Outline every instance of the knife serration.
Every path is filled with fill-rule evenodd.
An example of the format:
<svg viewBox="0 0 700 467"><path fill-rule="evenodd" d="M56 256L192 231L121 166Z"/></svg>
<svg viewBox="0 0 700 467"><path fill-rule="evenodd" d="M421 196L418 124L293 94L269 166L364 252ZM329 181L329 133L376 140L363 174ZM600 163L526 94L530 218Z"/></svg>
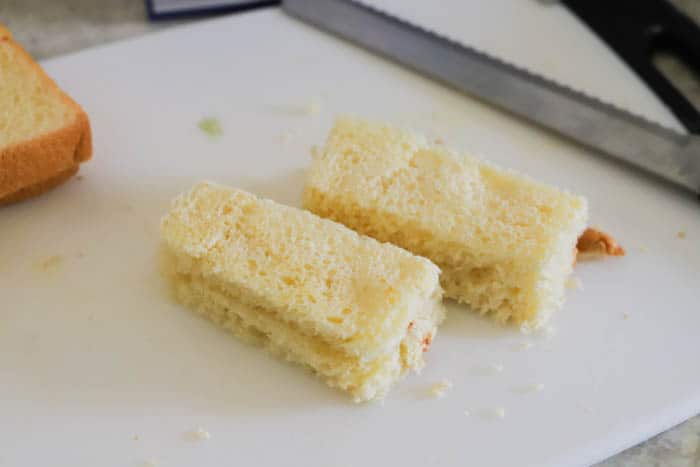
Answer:
<svg viewBox="0 0 700 467"><path fill-rule="evenodd" d="M480 99L577 142L697 193L700 193L700 136L682 134L578 91L545 78L367 5L351 0L284 0L283 9L292 16L359 45L462 92Z"/></svg>

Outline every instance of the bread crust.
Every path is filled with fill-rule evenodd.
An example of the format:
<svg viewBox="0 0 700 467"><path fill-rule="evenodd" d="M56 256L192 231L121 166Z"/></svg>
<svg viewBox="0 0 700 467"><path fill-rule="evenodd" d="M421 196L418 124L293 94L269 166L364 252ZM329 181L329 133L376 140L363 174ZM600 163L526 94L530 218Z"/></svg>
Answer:
<svg viewBox="0 0 700 467"><path fill-rule="evenodd" d="M72 123L43 135L0 149L0 205L8 204L38 195L60 184L77 172L79 164L91 158L92 152L92 138L89 120L83 109L59 88L56 84L19 44L13 41L8 30L0 25L0 42L6 42L18 52L18 60L27 61L45 84L55 92L60 94L64 102L75 111L75 117Z"/></svg>
<svg viewBox="0 0 700 467"><path fill-rule="evenodd" d="M59 173L51 178L23 188L14 192L0 200L0 206L11 204L17 202L36 196L61 184L78 172L79 165L77 164Z"/></svg>

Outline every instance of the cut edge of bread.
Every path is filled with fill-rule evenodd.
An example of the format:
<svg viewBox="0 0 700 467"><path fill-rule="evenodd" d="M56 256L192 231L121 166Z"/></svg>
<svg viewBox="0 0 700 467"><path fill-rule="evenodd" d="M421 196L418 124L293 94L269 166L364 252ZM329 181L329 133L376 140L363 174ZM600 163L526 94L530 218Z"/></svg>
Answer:
<svg viewBox="0 0 700 467"><path fill-rule="evenodd" d="M66 94L45 72L23 47L12 39L12 33L5 27L0 24L0 42L10 42L17 52L20 58L30 63L32 68L52 90L60 95L65 104L75 111L74 121L63 127L32 138L0 149L0 205L6 205L39 195L61 184L77 172L80 164L92 157L92 134L89 119L82 107Z"/></svg>

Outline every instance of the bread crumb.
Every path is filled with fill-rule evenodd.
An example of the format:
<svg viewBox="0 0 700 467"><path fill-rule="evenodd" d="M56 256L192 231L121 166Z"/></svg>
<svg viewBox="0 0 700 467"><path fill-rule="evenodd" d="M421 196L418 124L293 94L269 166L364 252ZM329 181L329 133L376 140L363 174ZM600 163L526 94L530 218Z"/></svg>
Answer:
<svg viewBox="0 0 700 467"><path fill-rule="evenodd" d="M495 408L482 410L482 414L485 416L489 418L500 419L504 419L506 415L506 412L505 408L501 407L497 407Z"/></svg>
<svg viewBox="0 0 700 467"><path fill-rule="evenodd" d="M480 375L494 375L500 373L502 373L504 369L504 364L496 362L486 365L473 368L473 373Z"/></svg>
<svg viewBox="0 0 700 467"><path fill-rule="evenodd" d="M649 251L648 247L646 246L641 246L640 245L639 250L644 253L648 253Z"/></svg>
<svg viewBox="0 0 700 467"><path fill-rule="evenodd" d="M623 312L622 315L623 319L625 319L625 320L629 319L630 315L628 312Z"/></svg>
<svg viewBox="0 0 700 467"><path fill-rule="evenodd" d="M322 107L320 98L316 97L312 97L309 103L306 108L307 114L309 115L314 116L318 115L321 111L321 107Z"/></svg>
<svg viewBox="0 0 700 467"><path fill-rule="evenodd" d="M139 435L136 434L132 436L132 440L137 441L139 440Z"/></svg>
<svg viewBox="0 0 700 467"><path fill-rule="evenodd" d="M502 373L504 369L504 368L503 364L499 363L494 363L488 366L489 370L494 373Z"/></svg>
<svg viewBox="0 0 700 467"><path fill-rule="evenodd" d="M83 175L77 175L76 178L76 180L81 181L85 178L84 177Z"/></svg>
<svg viewBox="0 0 700 467"><path fill-rule="evenodd" d="M197 440L207 440L211 437L209 432L201 427L198 428L192 433L194 438Z"/></svg>
<svg viewBox="0 0 700 467"><path fill-rule="evenodd" d="M199 129L209 136L210 138L215 139L219 137L223 134L222 128L218 119L211 117L207 117L200 120L198 124Z"/></svg>
<svg viewBox="0 0 700 467"><path fill-rule="evenodd" d="M612 236L596 228L588 227L578 239L576 247L578 255L593 255L597 256L601 255L620 256L625 256L625 251Z"/></svg>
<svg viewBox="0 0 700 467"><path fill-rule="evenodd" d="M43 260L39 263L39 267L43 272L50 273L54 273L58 271L62 266L65 258L61 255L54 255L49 257L48 257Z"/></svg>
<svg viewBox="0 0 700 467"><path fill-rule="evenodd" d="M512 392L523 395L533 393L540 392L544 390L544 383L535 383L533 384L529 384L518 386L511 388Z"/></svg>
<svg viewBox="0 0 700 467"><path fill-rule="evenodd" d="M451 381L446 379L439 382L432 385L430 389L430 393L432 397L437 398L442 398L451 390L453 385Z"/></svg>
<svg viewBox="0 0 700 467"><path fill-rule="evenodd" d="M444 143L444 142L442 138L435 138L434 143L437 145L443 145Z"/></svg>
<svg viewBox="0 0 700 467"><path fill-rule="evenodd" d="M685 239L686 237L686 232L684 231L679 231L677 234L677 238L681 239Z"/></svg>
<svg viewBox="0 0 700 467"><path fill-rule="evenodd" d="M155 459L151 459L149 460L147 460L144 464L143 463L144 467L157 467L158 465L158 461Z"/></svg>
<svg viewBox="0 0 700 467"><path fill-rule="evenodd" d="M572 290L583 290L583 285L579 278L575 277L576 276L572 276L567 279L566 286L566 288Z"/></svg>
<svg viewBox="0 0 700 467"><path fill-rule="evenodd" d="M536 383L528 386L525 388L529 391L527 392L541 392L543 389L544 391L544 384L542 383Z"/></svg>

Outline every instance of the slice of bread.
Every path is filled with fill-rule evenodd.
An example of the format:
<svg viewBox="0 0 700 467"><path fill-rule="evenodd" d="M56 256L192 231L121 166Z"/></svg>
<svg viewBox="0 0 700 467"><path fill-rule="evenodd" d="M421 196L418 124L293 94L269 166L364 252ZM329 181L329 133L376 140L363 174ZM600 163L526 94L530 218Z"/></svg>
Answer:
<svg viewBox="0 0 700 467"><path fill-rule="evenodd" d="M352 118L341 118L336 123L323 149L315 153L304 192L304 207L321 216L338 221L359 232L382 241L390 242L430 259L442 269L441 282L447 296L468 304L473 310L490 315L498 321L538 327L563 303L566 279L572 270L577 239L586 226L587 203L584 199L430 143L424 137L396 128Z"/></svg>
<svg viewBox="0 0 700 467"><path fill-rule="evenodd" d="M208 183L201 183L175 201L170 212L163 220L161 231L164 245L163 268L172 285L177 300L248 341L260 343L272 353L311 368L330 385L350 392L357 401L381 398L398 379L410 370L419 370L423 365L423 353L429 346L443 317L438 268L429 261L397 247L361 235L337 223L317 217L309 212L260 199L249 193Z"/></svg>
<svg viewBox="0 0 700 467"><path fill-rule="evenodd" d="M12 37L9 31L0 24L0 205L14 202L37 195L61 183L77 172L80 163L89 159L92 151L90 123L87 116L80 106L59 89L57 85Z"/></svg>

